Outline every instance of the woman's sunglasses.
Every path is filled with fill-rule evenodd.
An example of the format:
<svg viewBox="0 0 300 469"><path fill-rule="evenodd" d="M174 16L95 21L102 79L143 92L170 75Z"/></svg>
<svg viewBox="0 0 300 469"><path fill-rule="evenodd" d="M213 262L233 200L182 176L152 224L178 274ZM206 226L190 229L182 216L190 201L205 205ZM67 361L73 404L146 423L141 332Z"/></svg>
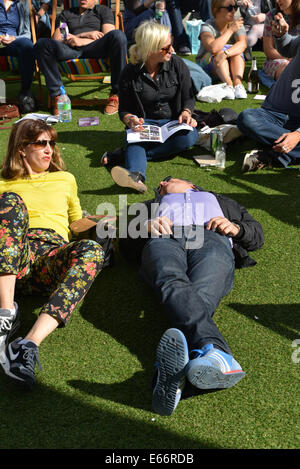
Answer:
<svg viewBox="0 0 300 469"><path fill-rule="evenodd" d="M55 146L56 145L56 141L54 140L38 140L34 142L29 142L25 144L28 145L32 145L37 149L43 149L47 146L48 142L52 150Z"/></svg>
<svg viewBox="0 0 300 469"><path fill-rule="evenodd" d="M237 11L239 7L238 6L237 4L232 5L232 4L228 6L221 6L220 9L225 9L229 12L232 12L233 10Z"/></svg>
<svg viewBox="0 0 300 469"><path fill-rule="evenodd" d="M165 47L160 49L160 50L163 54L164 55L165 55L170 52L173 46L173 43L169 44L169 45Z"/></svg>

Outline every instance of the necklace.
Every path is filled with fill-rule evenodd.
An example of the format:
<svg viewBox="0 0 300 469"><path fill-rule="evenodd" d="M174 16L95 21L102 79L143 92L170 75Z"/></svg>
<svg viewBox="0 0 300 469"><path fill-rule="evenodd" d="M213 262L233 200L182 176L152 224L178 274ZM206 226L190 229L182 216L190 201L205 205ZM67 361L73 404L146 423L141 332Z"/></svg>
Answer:
<svg viewBox="0 0 300 469"><path fill-rule="evenodd" d="M30 184L31 185L36 188L40 188L45 182L48 176L49 172L50 171L47 171L40 174L30 175L25 178L27 179Z"/></svg>

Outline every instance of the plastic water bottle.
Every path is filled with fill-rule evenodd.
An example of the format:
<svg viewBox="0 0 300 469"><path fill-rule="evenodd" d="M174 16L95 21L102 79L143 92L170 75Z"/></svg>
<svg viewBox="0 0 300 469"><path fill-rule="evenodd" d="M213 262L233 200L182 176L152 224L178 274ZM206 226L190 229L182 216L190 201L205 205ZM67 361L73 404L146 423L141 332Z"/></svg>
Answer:
<svg viewBox="0 0 300 469"><path fill-rule="evenodd" d="M64 86L61 86L60 89L61 93L58 99L57 104L59 115L59 122L64 122L62 123L71 122L72 118L71 109L71 102L69 98L66 93Z"/></svg>

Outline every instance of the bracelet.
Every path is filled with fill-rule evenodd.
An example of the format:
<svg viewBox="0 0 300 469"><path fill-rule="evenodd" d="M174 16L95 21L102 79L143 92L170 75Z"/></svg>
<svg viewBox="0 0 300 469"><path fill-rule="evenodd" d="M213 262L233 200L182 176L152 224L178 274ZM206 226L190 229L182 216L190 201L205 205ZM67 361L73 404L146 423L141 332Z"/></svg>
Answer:
<svg viewBox="0 0 300 469"><path fill-rule="evenodd" d="M192 111L190 109L186 108L184 108L182 112L188 112L190 116L192 115Z"/></svg>
<svg viewBox="0 0 300 469"><path fill-rule="evenodd" d="M131 114L130 115L126 117L124 122L127 127L129 127L128 125L129 121L133 118L137 118L137 119L139 118L135 115Z"/></svg>

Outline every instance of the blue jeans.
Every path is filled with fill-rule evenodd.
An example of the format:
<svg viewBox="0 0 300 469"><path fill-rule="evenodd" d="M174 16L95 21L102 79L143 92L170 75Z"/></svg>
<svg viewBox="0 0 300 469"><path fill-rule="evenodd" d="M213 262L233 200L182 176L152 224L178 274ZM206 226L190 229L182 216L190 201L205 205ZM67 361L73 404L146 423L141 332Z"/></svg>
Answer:
<svg viewBox="0 0 300 469"><path fill-rule="evenodd" d="M300 120L292 119L289 116L285 114L261 107L257 109L246 109L239 114L237 121L237 126L243 134L268 146L273 146L275 141L284 133L295 130L300 127ZM279 153L271 150L270 153L275 163L277 161L282 165L286 167L290 164L300 164L300 142L292 151L287 154L283 153Z"/></svg>
<svg viewBox="0 0 300 469"><path fill-rule="evenodd" d="M139 142L137 143L125 143L125 165L128 170L132 172L140 172L146 179L146 173L147 161L158 161L164 159L171 158L181 152L193 146L198 141L198 133L195 127L192 131L184 130L176 132L163 143L154 143L150 142L144 143ZM145 124L149 124L161 126L170 121L167 119L157 120L149 119L145 119Z"/></svg>
<svg viewBox="0 0 300 469"><path fill-rule="evenodd" d="M208 86L212 84L212 78L205 72L201 66L191 61L186 59L182 59L185 63L189 69L192 81L198 93L203 87Z"/></svg>
<svg viewBox="0 0 300 469"><path fill-rule="evenodd" d="M184 45L190 47L189 40L184 28L182 18L182 13L186 14L188 12L194 10L199 11L201 16L202 21L206 21L211 15L211 0L166 0L166 5L169 15L172 27L172 31L174 36L176 46Z"/></svg>
<svg viewBox="0 0 300 469"><path fill-rule="evenodd" d="M59 95L62 84L57 62L78 58L103 58L108 57L110 61L111 73L111 87L114 94L118 94L118 85L121 71L126 64L127 44L127 40L125 34L119 30L113 30L106 34L101 38L92 42L88 45L80 48L80 50L75 49L62 42L46 38L39 39L34 47L34 52L41 70L45 77L46 85L49 91L51 97Z"/></svg>
<svg viewBox="0 0 300 469"><path fill-rule="evenodd" d="M201 348L207 343L213 344L227 353L231 353L230 349L217 327L212 318L221 299L231 291L234 281L234 258L230 242L228 238L217 233L204 229L204 241L202 247L195 249L185 249L186 239L183 233L182 238L164 237L150 239L144 248L142 253L141 274L142 279L154 289L164 307L172 326L181 330L187 339L189 349Z"/></svg>
<svg viewBox="0 0 300 469"><path fill-rule="evenodd" d="M30 90L33 78L35 64L34 63L33 44L31 40L26 38L21 38L17 37L12 43L3 48L0 48L0 55L4 56L8 56L17 57L20 75L21 75L21 92L27 92Z"/></svg>

